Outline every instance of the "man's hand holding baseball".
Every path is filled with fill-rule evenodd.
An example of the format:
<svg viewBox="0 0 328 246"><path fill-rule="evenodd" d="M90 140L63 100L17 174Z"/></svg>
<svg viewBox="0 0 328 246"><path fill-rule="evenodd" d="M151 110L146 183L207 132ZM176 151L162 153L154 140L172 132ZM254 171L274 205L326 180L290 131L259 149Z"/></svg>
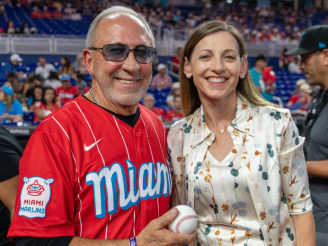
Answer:
<svg viewBox="0 0 328 246"><path fill-rule="evenodd" d="M172 246L189 244L197 237L196 231L188 235L184 234L173 233L170 230L163 228L173 222L179 213L177 209L174 208L169 211L159 218L154 220L147 225L136 238L138 246L160 246L158 245L164 246L168 245Z"/></svg>

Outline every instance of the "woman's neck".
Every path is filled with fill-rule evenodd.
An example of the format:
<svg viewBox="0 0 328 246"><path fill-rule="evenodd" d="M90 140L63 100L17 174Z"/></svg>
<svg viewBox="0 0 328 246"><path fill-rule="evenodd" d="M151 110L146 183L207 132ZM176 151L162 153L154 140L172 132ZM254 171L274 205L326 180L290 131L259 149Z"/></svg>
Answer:
<svg viewBox="0 0 328 246"><path fill-rule="evenodd" d="M52 104L54 103L51 102L46 102L46 107L48 108L52 108Z"/></svg>
<svg viewBox="0 0 328 246"><path fill-rule="evenodd" d="M205 119L207 124L209 128L213 131L212 129L226 129L231 123L236 116L237 101L237 97L236 93L232 93L232 94L226 97L219 100L209 100L205 99L201 100L204 112Z"/></svg>

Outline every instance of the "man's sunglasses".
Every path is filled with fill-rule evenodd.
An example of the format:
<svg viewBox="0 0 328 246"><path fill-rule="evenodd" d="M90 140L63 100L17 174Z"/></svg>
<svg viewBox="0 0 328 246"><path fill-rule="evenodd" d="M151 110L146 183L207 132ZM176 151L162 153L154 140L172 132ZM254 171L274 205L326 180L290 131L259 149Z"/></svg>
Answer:
<svg viewBox="0 0 328 246"><path fill-rule="evenodd" d="M133 51L134 53L135 58L138 63L147 64L153 61L154 58L156 53L158 53L158 52L155 48L142 45L137 45L134 49L130 49L127 45L121 44L107 44L100 48L94 47L90 47L87 49L94 50L102 50L102 52L104 59L108 61L121 62L125 60L128 56L130 51Z"/></svg>

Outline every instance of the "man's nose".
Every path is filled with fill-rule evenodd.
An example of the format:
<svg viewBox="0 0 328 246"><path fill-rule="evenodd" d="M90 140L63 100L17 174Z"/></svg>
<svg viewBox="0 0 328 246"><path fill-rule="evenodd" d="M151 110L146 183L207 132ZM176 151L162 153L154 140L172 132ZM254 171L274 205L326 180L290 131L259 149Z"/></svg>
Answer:
<svg viewBox="0 0 328 246"><path fill-rule="evenodd" d="M134 73L140 70L140 66L136 60L134 53L131 49L128 55L128 56L123 62L122 68L125 70L129 71L130 73Z"/></svg>

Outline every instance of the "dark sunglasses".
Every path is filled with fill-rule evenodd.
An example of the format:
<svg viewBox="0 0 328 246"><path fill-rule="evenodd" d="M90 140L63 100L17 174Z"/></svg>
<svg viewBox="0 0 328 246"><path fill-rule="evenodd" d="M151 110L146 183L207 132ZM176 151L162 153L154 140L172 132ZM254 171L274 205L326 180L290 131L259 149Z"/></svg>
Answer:
<svg viewBox="0 0 328 246"><path fill-rule="evenodd" d="M108 61L121 62L125 60L128 56L130 51L133 51L134 53L135 58L138 63L147 64L153 61L154 58L156 53L158 53L158 52L155 48L142 45L137 45L134 49L130 49L127 45L121 44L107 44L100 48L94 47L90 47L87 49L94 50L102 50L102 52L104 59Z"/></svg>

